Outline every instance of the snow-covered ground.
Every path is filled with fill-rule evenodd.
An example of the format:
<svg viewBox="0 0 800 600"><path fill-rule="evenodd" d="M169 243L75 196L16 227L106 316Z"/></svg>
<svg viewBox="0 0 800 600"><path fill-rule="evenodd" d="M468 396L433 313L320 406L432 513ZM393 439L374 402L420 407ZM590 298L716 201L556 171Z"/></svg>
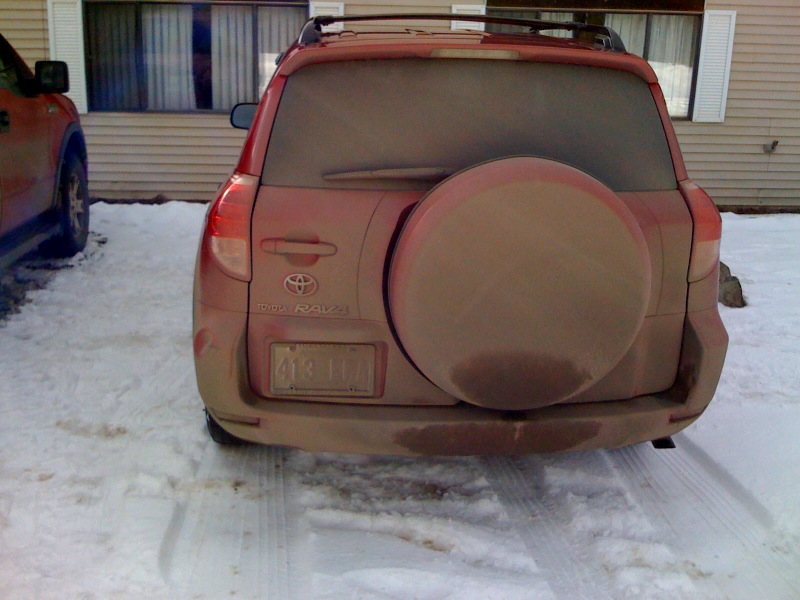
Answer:
<svg viewBox="0 0 800 600"><path fill-rule="evenodd" d="M749 307L721 310L732 340L718 397L698 423L676 438L678 449L660 452L649 446L517 459L367 457L313 454L260 447L222 449L207 439L193 373L190 333L192 266L204 206L172 203L161 206L93 206L93 234L87 251L50 275L43 289L28 293L29 302L0 324L0 594L3 599L95 600L139 598L198 599L244 598L521 599L625 598L783 600L800 597L800 215L724 216L723 259L742 280ZM17 275L35 279L49 272L30 262Z"/></svg>

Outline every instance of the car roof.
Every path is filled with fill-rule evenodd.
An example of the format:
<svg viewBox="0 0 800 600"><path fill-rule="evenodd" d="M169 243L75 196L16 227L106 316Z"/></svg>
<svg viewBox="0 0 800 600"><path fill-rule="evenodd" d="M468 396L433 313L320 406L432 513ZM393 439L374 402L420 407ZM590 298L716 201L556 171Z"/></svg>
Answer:
<svg viewBox="0 0 800 600"><path fill-rule="evenodd" d="M484 33L485 24L522 27L528 31L523 34L514 34L522 44L526 38L532 41L539 37L539 32L557 30L579 33L586 39L592 38L588 45L593 46L597 42L606 49L625 53L625 47L619 35L609 27L594 24L578 22L561 22L531 19L479 15L411 13L393 14L330 16L319 16L309 20L305 25L301 33L299 43L304 44L319 42L326 33L324 28L340 22L342 30L345 23L381 23L380 32L375 31L371 32L392 35L413 33L430 35L443 33L436 30L455 31L469 30L489 36L497 34ZM473 22L480 24L474 28L465 27L465 24ZM449 24L459 22L457 29ZM413 28L408 26L414 22Z"/></svg>
<svg viewBox="0 0 800 600"><path fill-rule="evenodd" d="M632 72L649 83L657 83L657 77L647 62L640 57L627 53L618 35L609 28L578 23L563 23L463 15L407 14L334 17L318 17L307 21L298 40L286 53L278 68L278 75L289 75L310 63L387 58L465 58L518 60L602 67ZM533 30L521 33L494 33L471 29L450 30L450 21L465 21L521 25ZM587 37L595 37L595 41L575 38L561 38L538 33L551 28L585 32ZM341 31L331 31L326 28L340 20L344 27Z"/></svg>
<svg viewBox="0 0 800 600"><path fill-rule="evenodd" d="M384 43L388 42L405 43L414 40L421 41L434 39L441 43L464 43L497 44L562 48L577 48L597 52L609 52L609 49L593 43L577 39L559 38L542 34L495 33L466 29L452 31L443 29L429 28L423 29L411 28L391 30L370 30L362 28L358 30L346 29L340 32L323 33L318 43L328 46L334 46L351 43L355 41L361 42Z"/></svg>

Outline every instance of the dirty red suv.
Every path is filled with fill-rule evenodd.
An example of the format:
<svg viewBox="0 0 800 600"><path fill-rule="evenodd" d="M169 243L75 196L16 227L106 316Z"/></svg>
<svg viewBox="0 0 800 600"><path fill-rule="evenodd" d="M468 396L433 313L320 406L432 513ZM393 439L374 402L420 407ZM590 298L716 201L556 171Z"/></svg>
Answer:
<svg viewBox="0 0 800 600"><path fill-rule="evenodd" d="M235 107L232 122L250 129L239 163L208 211L197 260L194 305L194 350L197 378L211 436L218 442L253 441L317 451L405 454L511 454L620 446L668 437L694 421L713 398L728 340L716 307L721 220L712 200L688 178L656 75L645 61L627 53L615 31L593 25L469 17L464 19L522 27L519 34L449 29L451 16L408 16L318 18L307 23L298 41L284 54L260 104ZM568 31L568 40L540 34L550 28ZM343 21L343 30L327 32L333 22Z"/></svg>
<svg viewBox="0 0 800 600"><path fill-rule="evenodd" d="M77 111L71 101L62 94L68 90L67 64L56 61L38 61L33 73L4 38L0 35L0 268L4 268L16 259L41 245L52 256L70 256L85 248L89 224L89 201L87 187L87 153Z"/></svg>

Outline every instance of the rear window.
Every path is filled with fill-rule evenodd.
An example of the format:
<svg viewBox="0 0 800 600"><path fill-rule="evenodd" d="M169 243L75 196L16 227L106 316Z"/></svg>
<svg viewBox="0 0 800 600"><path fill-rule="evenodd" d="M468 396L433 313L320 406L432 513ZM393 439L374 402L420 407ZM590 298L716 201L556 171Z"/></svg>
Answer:
<svg viewBox="0 0 800 600"><path fill-rule="evenodd" d="M452 172L492 159L517 155L533 155L559 160L586 171L616 191L668 190L677 187L664 130L648 85L630 72L581 66L505 61L449 59L397 59L353 61L310 65L293 74L286 83L269 144L262 181L268 185L321 188L384 189L427 189L438 172Z"/></svg>

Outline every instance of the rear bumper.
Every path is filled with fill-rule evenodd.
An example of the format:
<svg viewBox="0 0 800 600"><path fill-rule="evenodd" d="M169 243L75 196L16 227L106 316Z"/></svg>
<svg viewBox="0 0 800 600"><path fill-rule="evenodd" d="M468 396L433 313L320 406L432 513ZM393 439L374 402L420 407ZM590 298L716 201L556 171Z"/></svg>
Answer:
<svg viewBox="0 0 800 600"><path fill-rule="evenodd" d="M204 389L202 377L198 374L201 392L209 412L229 432L241 438L259 443L297 448L309 451L328 451L370 454L423 455L508 455L619 447L672 435L683 429L700 416L712 398L722 369L728 338L715 308L687 314L684 335L684 343L678 379L673 387L663 393L616 401L559 405L523 412L506 413L462 404L446 407L414 407L330 404L264 399L252 394L243 382L231 379L228 387L216 377L212 388ZM220 396L227 387L228 398Z"/></svg>
<svg viewBox="0 0 800 600"><path fill-rule="evenodd" d="M466 405L451 407L394 407L315 405L282 401L272 402L254 422L248 424L227 420L236 416L210 412L224 428L240 438L260 443L292 447L314 452L330 451L366 454L424 455L512 455L623 446L674 434L690 424L699 414L677 421L675 402L654 396L645 396L627 401L557 406L528 412L507 414Z"/></svg>

